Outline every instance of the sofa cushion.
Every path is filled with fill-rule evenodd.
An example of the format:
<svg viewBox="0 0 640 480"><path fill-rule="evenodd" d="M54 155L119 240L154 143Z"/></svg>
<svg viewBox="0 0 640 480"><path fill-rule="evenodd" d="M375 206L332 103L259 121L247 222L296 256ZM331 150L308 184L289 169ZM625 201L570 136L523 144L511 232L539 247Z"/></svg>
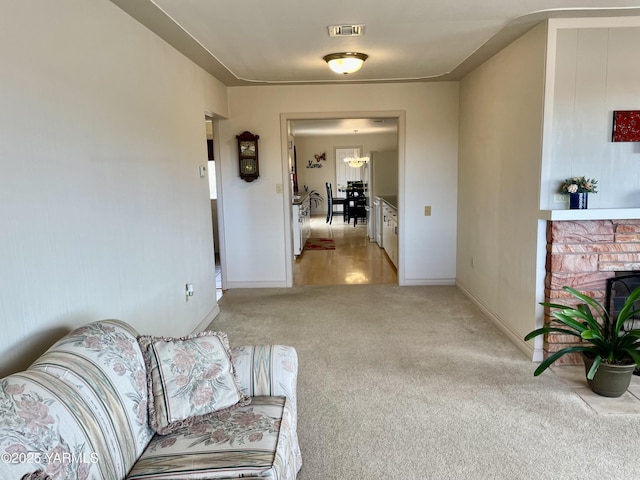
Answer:
<svg viewBox="0 0 640 480"><path fill-rule="evenodd" d="M19 479L40 470L53 480L106 478L115 479L122 478L130 467L118 462L111 452L111 446L100 430L99 421L92 410L75 389L43 371L29 370L0 379L0 454L0 479Z"/></svg>
<svg viewBox="0 0 640 480"><path fill-rule="evenodd" d="M90 434L101 435L106 446L105 451L100 452L101 463L114 465L116 474L112 478L122 478L130 469L147 445L153 433L148 424L147 407L146 370L142 353L137 342L138 333L129 325L119 320L105 320L85 325L74 330L58 341L33 363L28 371L41 371L53 376L70 389L71 396L65 397L70 409L79 404L90 411L95 424Z"/></svg>
<svg viewBox="0 0 640 480"><path fill-rule="evenodd" d="M128 480L177 479L201 480L239 478L295 479L297 467L294 450L296 443L291 437L292 405L286 397L275 397L259 396L252 399L251 405L244 406L181 428L165 436L156 435L127 478Z"/></svg>
<svg viewBox="0 0 640 480"><path fill-rule="evenodd" d="M291 448L294 455L288 462L296 472L302 467L302 457L298 441L297 430L297 388L298 356L294 347L281 345L255 345L251 346L241 346L232 348L232 361L242 389L245 394L252 396L287 396L291 411L291 431L287 434L292 444Z"/></svg>
<svg viewBox="0 0 640 480"><path fill-rule="evenodd" d="M255 345L236 347L232 348L232 359L236 373L238 377L242 391L249 396L287 396L296 406L297 402L297 386L298 356L294 347L280 345Z"/></svg>
<svg viewBox="0 0 640 480"><path fill-rule="evenodd" d="M231 358L231 354L226 333L206 331L201 333L179 338L141 336L138 340L144 354L147 368L149 395L149 423L157 433L165 435L177 429L236 407L249 404L251 399L243 394L237 381Z"/></svg>

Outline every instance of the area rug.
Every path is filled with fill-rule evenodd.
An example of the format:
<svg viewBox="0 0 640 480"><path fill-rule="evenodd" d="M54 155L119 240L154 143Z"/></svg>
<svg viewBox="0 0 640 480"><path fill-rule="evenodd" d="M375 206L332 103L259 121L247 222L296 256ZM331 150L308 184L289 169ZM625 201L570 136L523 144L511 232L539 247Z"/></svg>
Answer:
<svg viewBox="0 0 640 480"><path fill-rule="evenodd" d="M322 238L312 237L307 240L305 244L304 249L311 250L335 250L335 241L331 238Z"/></svg>

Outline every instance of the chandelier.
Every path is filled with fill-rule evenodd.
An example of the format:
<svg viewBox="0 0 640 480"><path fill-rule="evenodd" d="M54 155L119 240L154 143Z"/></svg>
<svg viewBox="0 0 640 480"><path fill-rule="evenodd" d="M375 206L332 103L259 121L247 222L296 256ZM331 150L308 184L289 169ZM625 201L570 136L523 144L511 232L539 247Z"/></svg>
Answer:
<svg viewBox="0 0 640 480"><path fill-rule="evenodd" d="M369 162L369 160L370 160L368 156L364 157L350 157L344 158L344 162L349 165L349 166L354 168L358 168Z"/></svg>

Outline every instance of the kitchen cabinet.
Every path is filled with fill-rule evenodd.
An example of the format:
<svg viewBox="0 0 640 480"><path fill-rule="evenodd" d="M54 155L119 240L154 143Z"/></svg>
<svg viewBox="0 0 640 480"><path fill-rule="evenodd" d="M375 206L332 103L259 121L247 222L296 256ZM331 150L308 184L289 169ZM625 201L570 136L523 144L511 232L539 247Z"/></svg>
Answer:
<svg viewBox="0 0 640 480"><path fill-rule="evenodd" d="M309 194L295 197L292 206L292 219L293 225L294 255L297 256L301 254L304 248L305 243L310 236L311 228L310 222L311 204Z"/></svg>
<svg viewBox="0 0 640 480"><path fill-rule="evenodd" d="M382 235L382 218L383 200L377 195L374 200L373 207L373 221L368 222L371 227L372 224L372 234L371 238L377 243L379 247L383 248Z"/></svg>
<svg viewBox="0 0 640 480"><path fill-rule="evenodd" d="M398 262L398 220L397 209L386 202L382 202L382 246L391 261L397 269Z"/></svg>

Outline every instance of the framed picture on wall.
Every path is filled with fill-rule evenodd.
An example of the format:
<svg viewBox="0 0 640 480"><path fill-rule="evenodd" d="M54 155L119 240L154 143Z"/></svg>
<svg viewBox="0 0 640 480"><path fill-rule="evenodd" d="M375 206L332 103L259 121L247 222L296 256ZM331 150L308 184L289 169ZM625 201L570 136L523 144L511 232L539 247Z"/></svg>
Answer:
<svg viewBox="0 0 640 480"><path fill-rule="evenodd" d="M640 110L627 110L623 111L613 111L613 123L612 142L640 142Z"/></svg>

